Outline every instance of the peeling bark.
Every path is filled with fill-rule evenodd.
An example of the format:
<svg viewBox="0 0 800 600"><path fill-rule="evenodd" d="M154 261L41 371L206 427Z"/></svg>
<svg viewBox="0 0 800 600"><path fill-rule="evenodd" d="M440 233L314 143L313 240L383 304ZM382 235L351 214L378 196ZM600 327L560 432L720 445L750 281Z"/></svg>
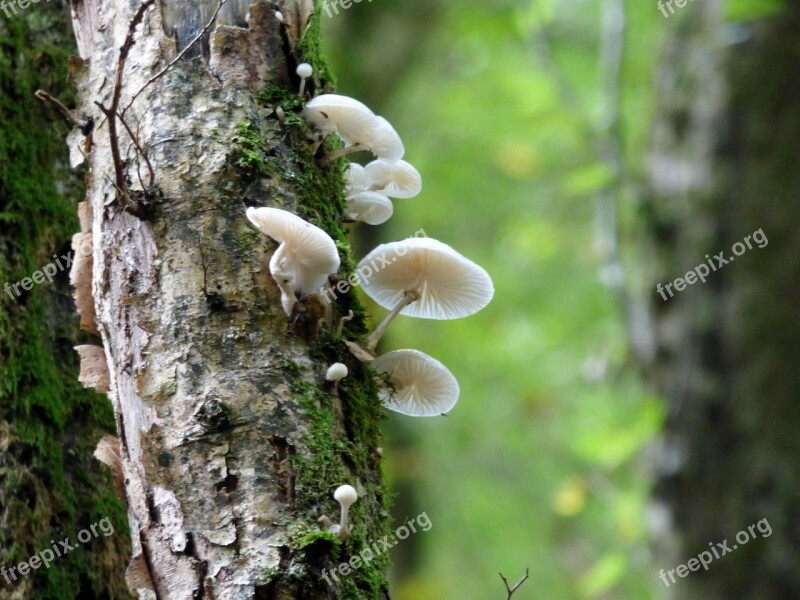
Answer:
<svg viewBox="0 0 800 600"><path fill-rule="evenodd" d="M268 3L227 2L210 31L172 67L145 88L206 26L218 3L155 2L136 29L121 79L120 109L126 122L116 121L125 190L118 187L108 117L97 104L112 107L119 55L139 4L90 0L73 7L75 30L84 67L76 75L82 120L94 122L90 152L83 132L75 129L69 139L73 164L88 160L87 201L92 206L92 288L97 326L103 341L120 444L119 453L133 534L133 560L126 575L129 585L141 598L386 598L385 558L332 588L320 578L320 569L346 560L365 540L381 538L388 523L378 457L380 405L370 372L349 357L346 346L325 328L315 337L319 322L311 304L304 304L294 320L288 322L267 265L275 245L252 230L244 216L247 205L277 205L295 211L327 230L347 248L337 214L344 214L340 168L323 170L313 161L297 112L295 65L305 59L324 75L324 59L314 53L319 37L319 18L313 16L301 40L285 29ZM355 507L356 529L345 545L318 530L317 517L335 511L331 491L346 482L364 494ZM352 365L351 375L334 398L324 386L325 369L336 360ZM346 331L355 337L363 334L363 311L347 296L336 313L356 308L358 317ZM274 117L277 103L295 117L291 128ZM150 186L143 152L156 176ZM283 14L298 10L295 2L287 2ZM139 152L124 125L137 137ZM345 259L341 276L353 265Z"/></svg>
<svg viewBox="0 0 800 600"><path fill-rule="evenodd" d="M81 361L81 370L78 378L81 384L88 388L92 388L96 390L100 393L107 393L109 390L109 373L103 348L99 346L89 345L75 346L75 351L79 354Z"/></svg>

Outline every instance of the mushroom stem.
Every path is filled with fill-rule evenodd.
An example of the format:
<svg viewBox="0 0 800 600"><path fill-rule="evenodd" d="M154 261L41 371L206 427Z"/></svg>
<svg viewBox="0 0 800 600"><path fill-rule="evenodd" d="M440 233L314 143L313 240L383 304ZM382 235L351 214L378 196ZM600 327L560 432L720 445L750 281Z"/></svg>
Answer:
<svg viewBox="0 0 800 600"><path fill-rule="evenodd" d="M341 337L341 336L345 323L348 322L354 318L354 313L350 309L348 315L344 317L341 317L337 328L335 337Z"/></svg>
<svg viewBox="0 0 800 600"><path fill-rule="evenodd" d="M297 66L296 72L300 79L299 95L302 99L305 93L306 83L307 79L310 78L313 73L313 68L310 64L306 63L302 63Z"/></svg>
<svg viewBox="0 0 800 600"><path fill-rule="evenodd" d="M281 273L273 275L278 286L281 291L281 304L287 316L291 316L294 307L297 302L297 298L294 291L291 278Z"/></svg>
<svg viewBox="0 0 800 600"><path fill-rule="evenodd" d="M353 145L333 151L324 156L321 162L323 166L326 166L338 158L347 155L363 150L367 150L367 147L362 144L358 143Z"/></svg>
<svg viewBox="0 0 800 600"><path fill-rule="evenodd" d="M286 247L285 243L281 243L275 252L270 262L270 272L278 287L281 291L281 304L287 316L291 316L293 308L297 301L297 299L294 288L294 279L290 274L286 273L282 270L282 261L286 252Z"/></svg>
<svg viewBox="0 0 800 600"><path fill-rule="evenodd" d="M393 319L407 306L415 301L419 298L419 294L417 290L406 290L401 300L375 329L370 335L367 340L366 349L370 351L374 350L381 338L385 333Z"/></svg>
<svg viewBox="0 0 800 600"><path fill-rule="evenodd" d="M349 504L341 503L341 513L339 530L338 535L340 539L345 540L351 530L348 527L348 522Z"/></svg>

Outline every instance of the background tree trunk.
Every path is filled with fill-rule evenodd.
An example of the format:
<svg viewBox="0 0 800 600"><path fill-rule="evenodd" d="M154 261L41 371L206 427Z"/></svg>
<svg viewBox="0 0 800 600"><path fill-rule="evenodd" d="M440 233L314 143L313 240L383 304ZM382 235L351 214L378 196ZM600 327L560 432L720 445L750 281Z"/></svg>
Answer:
<svg viewBox="0 0 800 600"><path fill-rule="evenodd" d="M107 115L94 102L112 106L121 46L134 39L121 80L120 113L144 86L202 32L217 8L217 2L178 3L165 0L144 10L133 35L131 25L143 3L88 1L75 6L74 24L83 66L76 74L80 96L79 120L93 119L87 199L93 210L91 233L94 244L92 286L98 329L103 339L120 442L133 545L128 582L142 597L179 598L386 598L386 554L330 586L320 575L388 532L388 515L379 462L381 407L373 377L332 334L332 326L352 308L358 316L345 327L345 337L356 339L364 334L363 312L351 293L337 300L331 320L313 297L291 323L284 314L267 264L276 244L255 231L244 216L247 206L277 206L293 211L332 234L343 256L342 278L353 271L343 225L343 179L340 165L322 170L312 156L300 110L295 66L304 60L316 68L311 91L333 85L319 49L319 17L306 2L278 3L282 24L269 2L227 2L207 34L137 98L124 118L152 165L155 176L151 186L146 163L118 118L123 185L116 175ZM344 482L355 486L361 497L351 512L355 529L344 544L319 529L318 517L339 514L331 492ZM351 374L334 390L323 381L328 364L346 362ZM80 162L87 143L79 128L70 135L72 163Z"/></svg>
<svg viewBox="0 0 800 600"><path fill-rule="evenodd" d="M800 215L800 174L797 149L800 136L800 38L800 4L791 1L778 17L752 23L723 26L718 1L707 4L695 3L672 35L658 77L658 109L649 164L652 195L644 205L654 248L655 275L650 290L656 310L657 353L648 371L667 396L669 411L656 495L668 507L659 538L664 545L663 566L670 569L727 538L737 549L712 563L708 573L691 574L670 588L676 598L782 600L800 597L800 573L797 569L800 523L796 517L800 498L800 412L798 408L800 333L800 237L796 234ZM697 283L664 302L654 290L655 282L670 282L721 251L732 257L732 245L761 228L770 243L761 250L756 246L709 276L707 284ZM765 517L775 533L766 538L737 545L735 534Z"/></svg>
<svg viewBox="0 0 800 600"><path fill-rule="evenodd" d="M16 572L0 578L0 598L128 598L124 575L130 552L124 504L117 498L108 471L91 456L102 434L113 430L113 415L108 399L81 387L77 380L78 358L72 346L88 343L92 336L79 333L69 288L68 271L58 271L53 282L14 292L11 286L69 251L69 238L77 225L75 206L79 193L79 178L69 170L63 137L67 130L60 115L33 96L40 87L70 103L65 64L74 42L70 34L68 5L57 1L35 5L10 17L0 16L0 285L10 284L0 295L0 566L11 567L52 546L50 540L64 540L108 516L114 526L114 535L101 535L23 578Z"/></svg>

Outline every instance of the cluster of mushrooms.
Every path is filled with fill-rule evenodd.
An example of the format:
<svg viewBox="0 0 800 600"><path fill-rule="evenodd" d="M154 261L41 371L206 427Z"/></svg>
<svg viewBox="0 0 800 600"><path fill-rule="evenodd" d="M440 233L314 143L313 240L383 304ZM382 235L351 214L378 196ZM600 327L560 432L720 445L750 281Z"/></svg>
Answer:
<svg viewBox="0 0 800 600"><path fill-rule="evenodd" d="M489 303L494 293L493 283L485 270L446 244L431 238L414 238L378 245L355 268L359 283L367 295L390 312L369 336L364 347L350 341L346 342L355 356L388 376L394 389L383 389L381 399L386 408L410 416L436 416L448 413L457 402L460 390L457 380L443 364L425 353L411 349L397 350L375 357L374 350L393 319L399 314L421 318L443 320L462 318L476 313ZM377 158L365 166L350 162L345 170L346 182L347 219L374 225L384 223L394 213L391 198L411 198L421 192L421 177L415 168L403 160L404 146L398 134L387 120L352 98L333 94L323 94L312 99L304 106L303 117L318 135L319 145L327 135L337 134L345 146L328 154L321 161L326 164L355 152L369 151ZM280 244L269 262L270 272L281 292L281 305L290 317L299 298L322 290L339 268L340 258L334 240L322 229L285 210L269 207L250 208L246 212L247 217L260 231ZM327 370L326 378L334 383L347 375L346 365L336 363ZM298 67L302 96L305 82L311 74L311 66L304 63ZM370 269L370 277L362 276L368 264L380 266L377 270Z"/></svg>

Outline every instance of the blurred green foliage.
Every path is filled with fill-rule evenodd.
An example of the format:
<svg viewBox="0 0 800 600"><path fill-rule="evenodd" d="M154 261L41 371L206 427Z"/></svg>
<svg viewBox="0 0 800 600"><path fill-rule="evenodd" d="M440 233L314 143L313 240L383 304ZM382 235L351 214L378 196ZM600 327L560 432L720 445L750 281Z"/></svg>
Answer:
<svg viewBox="0 0 800 600"><path fill-rule="evenodd" d="M379 0L359 3L331 18L323 17L327 46L342 93L360 99L392 122L406 142L406 157L423 175L423 193L415 199L395 201L395 215L385 227L358 227L364 252L377 243L407 237L421 228L487 268L497 290L491 305L470 319L441 322L399 317L382 349L418 348L445 362L461 382L461 401L447 417L415 420L392 414L387 432L386 464L399 494L396 519L426 511L433 522L433 530L400 543L392 555L396 565L392 597L398 600L503 598L499 570L513 583L530 567L530 580L514 595L514 599L608 598L655 599L664 597L657 564L650 550L645 519L650 484L645 448L656 437L664 417L663 403L639 382L628 347L624 312L601 281L594 212L598 193L613 181L610 167L599 159L598 144L606 109L600 72L602 3L577 0ZM623 233L635 215L654 103L652 93L661 40L680 19L693 18L691 2L668 22L653 2L627 3L620 103L624 179L615 191ZM729 18L746 19L776 4L765 0L737 0L727 5ZM375 316L386 312L372 305Z"/></svg>

